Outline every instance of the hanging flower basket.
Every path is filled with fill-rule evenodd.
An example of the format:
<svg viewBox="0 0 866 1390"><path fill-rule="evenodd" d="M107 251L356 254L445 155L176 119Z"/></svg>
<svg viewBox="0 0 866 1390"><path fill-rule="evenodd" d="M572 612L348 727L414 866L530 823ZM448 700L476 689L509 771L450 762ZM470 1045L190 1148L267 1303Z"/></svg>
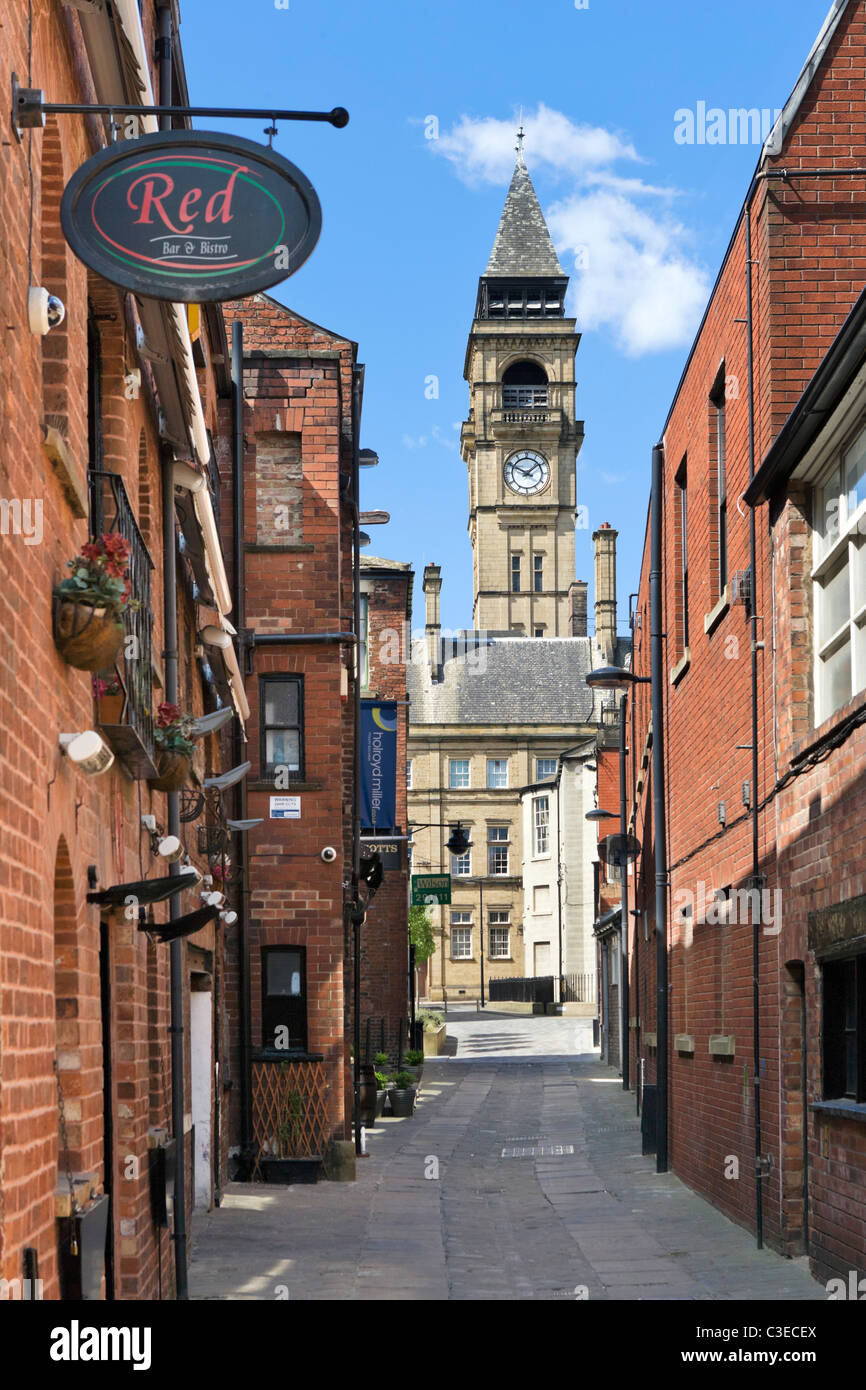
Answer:
<svg viewBox="0 0 866 1390"><path fill-rule="evenodd" d="M156 764L159 777L150 781L150 785L156 790L166 792L177 791L184 787L188 782L191 770L191 760L182 752L168 749L157 752Z"/></svg>
<svg viewBox="0 0 866 1390"><path fill-rule="evenodd" d="M122 618L126 610L138 608L138 600L132 598L128 567L130 543L118 533L107 533L83 546L79 555L67 563L71 573L55 590L53 610L55 643L64 661L78 669L97 671L113 665L123 646L125 634Z"/></svg>
<svg viewBox="0 0 866 1390"><path fill-rule="evenodd" d="M180 790L189 781L192 759L195 748L190 736L194 724L193 716L181 712L178 706L164 702L158 706L154 740L157 752L156 764L159 777L150 783L156 790L168 792Z"/></svg>
<svg viewBox="0 0 866 1390"><path fill-rule="evenodd" d="M114 609L67 599L61 591L55 591L54 638L56 647L67 664L84 671L96 671L113 664L119 655L124 642L125 630Z"/></svg>

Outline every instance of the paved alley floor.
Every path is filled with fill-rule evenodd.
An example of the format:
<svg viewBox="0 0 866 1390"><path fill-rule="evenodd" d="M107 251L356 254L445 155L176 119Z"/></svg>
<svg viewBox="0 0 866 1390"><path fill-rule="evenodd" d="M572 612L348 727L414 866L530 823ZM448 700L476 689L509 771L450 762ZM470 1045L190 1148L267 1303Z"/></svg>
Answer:
<svg viewBox="0 0 866 1390"><path fill-rule="evenodd" d="M589 1020L477 1014L472 1010L449 1011L448 1035L457 1055L427 1061L415 1118L379 1120L368 1136L369 1157L359 1160L357 1182L293 1186L229 1184L220 1209L196 1218L189 1288L196 1299L471 1300L573 1299L608 1300L826 1300L825 1289L812 1279L805 1264L755 1249L754 1240L670 1174L656 1175L654 1158L642 1156L634 1096L622 1091L620 1079L592 1052Z"/></svg>

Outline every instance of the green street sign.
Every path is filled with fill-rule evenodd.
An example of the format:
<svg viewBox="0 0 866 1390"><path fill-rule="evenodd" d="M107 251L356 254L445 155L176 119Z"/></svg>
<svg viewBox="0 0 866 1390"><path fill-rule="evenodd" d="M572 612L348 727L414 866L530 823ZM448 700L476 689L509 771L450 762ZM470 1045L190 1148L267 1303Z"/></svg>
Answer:
<svg viewBox="0 0 866 1390"><path fill-rule="evenodd" d="M432 902L443 904L451 904L451 874L440 874L436 875L412 875L412 905L426 905Z"/></svg>

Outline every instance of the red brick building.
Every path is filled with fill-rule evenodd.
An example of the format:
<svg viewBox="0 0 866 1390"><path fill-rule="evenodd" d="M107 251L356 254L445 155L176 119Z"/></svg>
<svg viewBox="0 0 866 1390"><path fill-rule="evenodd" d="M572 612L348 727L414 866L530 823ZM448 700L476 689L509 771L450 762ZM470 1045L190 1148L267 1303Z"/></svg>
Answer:
<svg viewBox="0 0 866 1390"><path fill-rule="evenodd" d="M864 970L866 859L862 845L864 665L862 624L866 585L859 525L864 497L850 352L858 350L862 305L851 315L866 280L864 190L866 4L835 4L761 159L663 430L663 534L664 730L668 850L669 1152L676 1172L730 1215L788 1254L808 1252L819 1278L866 1269L866 1030ZM634 691L629 781L632 825L643 846L637 872L637 917L630 922L632 1076L643 1058L648 1085L657 1079L654 884L649 686ZM649 542L647 537L633 632L635 670L650 673ZM750 505L756 506L754 549L750 537Z"/></svg>
<svg viewBox="0 0 866 1390"><path fill-rule="evenodd" d="M227 320L243 327L243 495L239 625L250 718L245 756L253 764L235 807L238 818L259 821L238 844L237 924L230 937L236 1073L240 1078L230 1140L246 1175L283 1176L305 1160L324 1158L332 1141L349 1138L351 1118L348 1007L351 997L351 934L347 914L353 862L355 644L353 634L353 469L358 420L353 408L353 382L359 375L356 344L302 318L263 294L224 306ZM225 405L218 450L225 484L231 474L231 410ZM233 519L226 514L222 531L227 551L234 548Z"/></svg>
<svg viewBox="0 0 866 1390"><path fill-rule="evenodd" d="M364 554L361 558L361 592L364 647L362 658L363 699L396 703L397 744L396 815L390 838L375 842L383 861L384 878L369 909L362 937L361 1006L362 1044L371 1061L376 1052L387 1052L390 1065L396 1066L408 1049L408 901L409 869L406 843L397 838L407 834L406 752L408 716L406 664L411 646L411 610L413 575L410 565ZM371 827L361 826L366 837L372 834Z"/></svg>
<svg viewBox="0 0 866 1390"><path fill-rule="evenodd" d="M105 1249L103 1297L170 1298L175 1290L173 1248L184 1268L181 1222L161 1214L150 1198L150 1170L175 1144L182 1149L187 1207L209 1203L220 1176L211 1156L223 1100L212 1087L220 1028L221 923L215 910L194 934L166 944L167 902L154 897L170 871L156 847L180 809L179 839L193 865L208 869L206 822L219 813L218 795L204 794L207 776L224 771L215 739L199 729L184 793L157 790L156 707L168 700L195 717L242 700L233 647L208 651L200 634L206 626L221 628L232 605L212 522L219 500L210 447L218 395L227 388L221 316L208 310L188 329L184 307L139 300L92 275L74 258L60 230L59 199L72 172L108 140L105 121L64 115L1 143L0 224L5 252L0 281L5 340L0 441L0 617L4 633L0 710L5 737L0 764L0 1015L0 1274L16 1297L23 1277L41 1278L43 1297L74 1296L76 1262L65 1218L75 1211L80 1244ZM5 7L0 77L8 92L13 69L56 102L153 101L158 4L119 3L89 11L35 0L31 34L26 5ZM141 607L124 615L124 648L96 668L73 664L55 591L82 545L105 533L124 537L131 590ZM66 306L63 322L43 335L28 320L28 289L42 286ZM98 761L81 764L60 736L88 732ZM180 49L171 36L174 76L168 96L186 102ZM174 1054L169 1041L171 973L179 988ZM197 887L188 886L177 904L184 916L202 905ZM177 625L176 645L165 622Z"/></svg>

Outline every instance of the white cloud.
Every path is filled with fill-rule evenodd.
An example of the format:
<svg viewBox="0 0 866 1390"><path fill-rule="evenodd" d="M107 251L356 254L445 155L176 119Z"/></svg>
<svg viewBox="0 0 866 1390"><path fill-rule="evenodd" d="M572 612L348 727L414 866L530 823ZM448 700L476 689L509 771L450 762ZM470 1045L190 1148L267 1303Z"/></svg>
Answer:
<svg viewBox="0 0 866 1390"><path fill-rule="evenodd" d="M455 451L459 448L457 442L450 438L440 425L434 424L429 435L413 436L407 433L403 433L401 441L404 447L410 450L425 448L431 441L449 450ZM451 427L459 430L461 424L457 423Z"/></svg>
<svg viewBox="0 0 866 1390"><path fill-rule="evenodd" d="M524 118L526 156L533 175L569 181L573 191L544 209L563 266L572 277L569 301L582 329L605 329L630 357L689 344L710 290L710 275L695 257L688 228L670 211L681 190L649 184L638 177L618 172L614 165L644 163L634 146L619 133L570 121L567 116L542 105ZM465 182L507 184L514 167L515 120L463 117L428 148L448 159Z"/></svg>

